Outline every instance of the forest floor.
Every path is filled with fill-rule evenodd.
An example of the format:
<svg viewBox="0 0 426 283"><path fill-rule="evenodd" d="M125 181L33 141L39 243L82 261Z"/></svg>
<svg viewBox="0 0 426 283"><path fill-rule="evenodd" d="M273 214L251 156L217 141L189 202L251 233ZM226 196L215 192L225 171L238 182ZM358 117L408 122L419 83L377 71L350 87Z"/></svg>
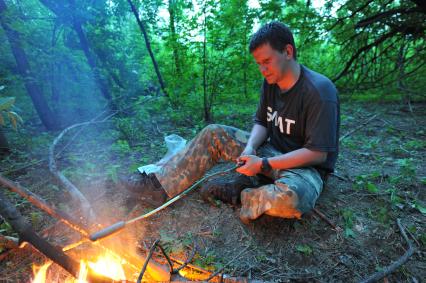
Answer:
<svg viewBox="0 0 426 283"><path fill-rule="evenodd" d="M134 225L127 232L110 237L108 241L121 242L123 247L144 253L158 237L172 257L185 259L196 243L196 253L192 264L214 270L224 267L225 274L273 282L357 282L384 268L402 256L408 248L397 224L398 218L416 250L407 263L389 276L385 282L420 282L426 278L426 170L425 162L426 141L426 104L414 104L414 113L405 112L399 104L357 103L342 103L342 116L341 137L349 133L341 142L336 174L330 178L316 206L339 229L334 229L314 213L305 214L301 220L289 220L263 216L248 225L242 224L239 219L239 208L220 203L217 208L206 203L194 192L153 216ZM150 207L136 202L116 188L117 176L135 170L136 166L158 161L164 154L163 134L177 133L190 140L199 129L188 119L177 121L154 117L138 129L127 129L126 133L137 131L144 137L128 144L121 139L123 131L101 124L84 128L59 157L59 167L70 180L80 188L93 205L102 225L107 225L149 211ZM73 208L69 206L62 190L49 175L47 160L48 149L55 135L36 134L34 129L22 129L10 139L15 148L9 156L0 161L1 174L21 184L61 210L73 214ZM13 194L8 194L24 216L52 243L63 246L77 239L69 229L34 208L26 201ZM44 256L27 247L10 253L0 261L0 282L29 281L31 264L47 261ZM217 122L247 129L251 127L251 114L238 116L218 115ZM0 233L14 236L14 231L0 219ZM57 148L62 148L76 132L72 132ZM221 170L229 165L220 163L214 170ZM61 282L61 276L56 272L55 280Z"/></svg>

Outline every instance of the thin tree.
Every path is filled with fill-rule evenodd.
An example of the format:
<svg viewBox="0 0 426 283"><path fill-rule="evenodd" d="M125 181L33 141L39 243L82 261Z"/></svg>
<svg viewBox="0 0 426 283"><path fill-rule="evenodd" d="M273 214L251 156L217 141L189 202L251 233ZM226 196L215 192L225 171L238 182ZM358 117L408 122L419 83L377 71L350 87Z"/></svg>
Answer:
<svg viewBox="0 0 426 283"><path fill-rule="evenodd" d="M176 71L178 77L181 77L181 71L179 54L177 37L178 38L176 31L176 16L177 4L176 0L169 0L168 4L169 18L169 25L171 36L173 55Z"/></svg>
<svg viewBox="0 0 426 283"><path fill-rule="evenodd" d="M166 87L161 75L157 62L151 48L150 42L145 28L143 23L135 6L131 0L127 0L135 17L141 31L144 37L147 49L154 66L155 71L160 85L163 92L167 97L168 95L166 89Z"/></svg>
<svg viewBox="0 0 426 283"><path fill-rule="evenodd" d="M81 47L86 58L88 64L93 74L95 81L103 96L107 101L111 100L111 95L108 88L107 84L102 77L97 66L96 59L94 55L92 54L89 42L83 28L81 20L77 12L75 12L77 8L74 0L68 0L69 6L61 5L54 1L48 0L40 0L40 2L56 15L59 19L63 13L61 10L65 9L68 10L71 15L72 21L72 27L76 33L78 37Z"/></svg>

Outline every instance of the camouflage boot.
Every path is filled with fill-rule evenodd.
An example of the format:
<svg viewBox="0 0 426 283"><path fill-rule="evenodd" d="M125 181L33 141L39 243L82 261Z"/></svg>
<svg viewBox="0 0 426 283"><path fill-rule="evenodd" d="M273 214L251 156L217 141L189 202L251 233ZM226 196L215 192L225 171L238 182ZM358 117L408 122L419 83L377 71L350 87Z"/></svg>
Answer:
<svg viewBox="0 0 426 283"><path fill-rule="evenodd" d="M211 203L212 205L216 205L216 200L219 200L225 203L236 205L241 203L241 193L244 189L248 188L257 187L266 184L272 183L274 181L262 175L251 177L240 174L234 174L229 177L223 176L213 179L207 182L202 185L200 190L202 198L207 202Z"/></svg>
<svg viewBox="0 0 426 283"><path fill-rule="evenodd" d="M125 178L121 179L119 182L119 187L125 190L133 197L154 206L159 206L164 203L167 198L167 195L155 175L156 174L151 173L147 175L146 173L137 173Z"/></svg>

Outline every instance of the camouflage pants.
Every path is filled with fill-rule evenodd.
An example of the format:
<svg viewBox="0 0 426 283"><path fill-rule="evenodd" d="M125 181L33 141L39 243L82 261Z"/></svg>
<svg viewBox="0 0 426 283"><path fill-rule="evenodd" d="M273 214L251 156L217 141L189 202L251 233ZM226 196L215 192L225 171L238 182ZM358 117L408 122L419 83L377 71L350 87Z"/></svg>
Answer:
<svg viewBox="0 0 426 283"><path fill-rule="evenodd" d="M234 127L213 124L206 127L191 141L165 164L156 175L169 197L173 197L183 191L199 179L220 160L231 161L235 162L245 147L250 134ZM240 213L241 220L245 222L256 219L263 214L286 218L300 218L302 214L312 209L322 190L323 182L317 170L311 167L286 170L273 170L270 176L275 183L261 186L257 188L248 188L242 191L241 196L242 207ZM264 157L270 157L283 154L266 143L258 149L257 155Z"/></svg>

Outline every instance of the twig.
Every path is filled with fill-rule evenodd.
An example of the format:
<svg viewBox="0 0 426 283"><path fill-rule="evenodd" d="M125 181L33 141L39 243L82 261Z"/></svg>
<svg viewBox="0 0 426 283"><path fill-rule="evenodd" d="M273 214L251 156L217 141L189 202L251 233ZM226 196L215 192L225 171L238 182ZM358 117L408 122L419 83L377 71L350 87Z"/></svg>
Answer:
<svg viewBox="0 0 426 283"><path fill-rule="evenodd" d="M328 224L334 229L337 230L341 228L338 227L321 212L316 208L313 208L312 211L317 214L320 218Z"/></svg>
<svg viewBox="0 0 426 283"><path fill-rule="evenodd" d="M336 178L341 180L343 181L352 182L352 180L350 178L344 177L334 172L332 173L330 173L329 176L331 176L336 177Z"/></svg>
<svg viewBox="0 0 426 283"><path fill-rule="evenodd" d="M208 277L205 281L207 282L209 281L221 273L224 269L227 266L233 262L241 257L250 247L250 245L245 248L236 256L231 260L225 264L222 268L219 269Z"/></svg>
<svg viewBox="0 0 426 283"><path fill-rule="evenodd" d="M397 219L397 224L400 230L401 234L406 242L409 248L399 259L383 269L383 270L375 273L366 278L359 282L363 283L376 282L395 271L397 269L407 261L412 256L415 251L410 240L408 238L406 234L405 230L402 225L400 219Z"/></svg>
<svg viewBox="0 0 426 283"><path fill-rule="evenodd" d="M346 138L358 130L362 128L367 124L381 114L379 113L378 113L367 119L367 120L357 127L348 132L344 135L339 138L339 142L341 142Z"/></svg>
<svg viewBox="0 0 426 283"><path fill-rule="evenodd" d="M161 239L157 239L152 245L146 258L145 262L139 275L137 281L137 283L141 283L141 281L148 265L148 263L150 260L152 256L154 251L160 240Z"/></svg>

